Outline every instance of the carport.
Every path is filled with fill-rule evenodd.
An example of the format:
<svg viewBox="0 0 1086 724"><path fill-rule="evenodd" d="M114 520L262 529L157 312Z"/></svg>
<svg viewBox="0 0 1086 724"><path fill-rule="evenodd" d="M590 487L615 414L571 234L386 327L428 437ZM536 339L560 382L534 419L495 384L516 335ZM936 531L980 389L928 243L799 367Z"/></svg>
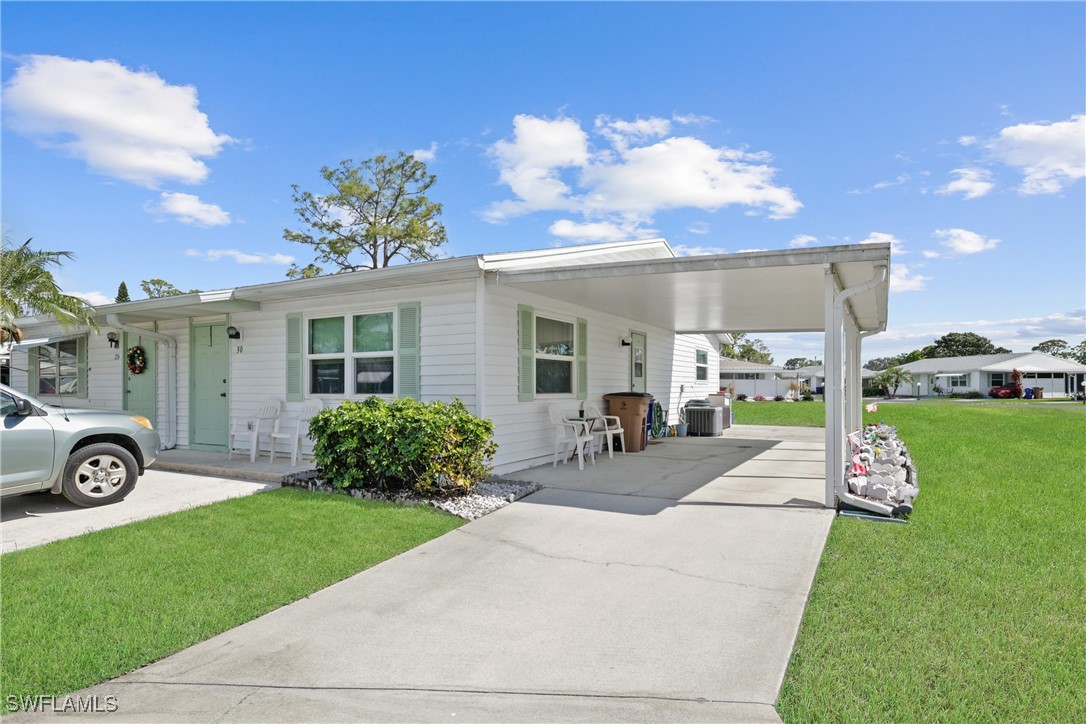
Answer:
<svg viewBox="0 0 1086 724"><path fill-rule="evenodd" d="M885 330L887 322L890 252L888 242L794 250L771 251L556 267L543 270L495 272L495 282L625 317L631 317L681 333L774 333L823 332L825 338L826 448L824 505L834 508L836 496L853 499L843 489L846 434L861 425L861 344L863 338Z"/></svg>

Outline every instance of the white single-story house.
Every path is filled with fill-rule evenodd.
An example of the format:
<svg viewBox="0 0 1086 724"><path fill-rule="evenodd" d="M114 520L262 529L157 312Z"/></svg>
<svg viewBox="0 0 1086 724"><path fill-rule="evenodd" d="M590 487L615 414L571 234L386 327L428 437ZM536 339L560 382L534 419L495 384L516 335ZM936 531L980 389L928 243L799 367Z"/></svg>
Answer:
<svg viewBox="0 0 1086 724"><path fill-rule="evenodd" d="M796 379L806 382L809 387L812 391L817 391L824 387L825 373L825 365L815 365L797 368L793 370L786 370L780 374L781 376L788 379ZM872 379L880 374L878 371L870 370L866 368L861 368L860 373L861 380L864 381Z"/></svg>
<svg viewBox="0 0 1086 724"><path fill-rule="evenodd" d="M986 395L991 388L1012 384L1013 370L1017 369L1022 375L1023 388L1042 388L1044 397L1070 397L1083 391L1082 383L1086 376L1086 366L1075 361L1036 352L1027 352L924 359L901 365L901 369L913 375L914 383L904 383L898 393L919 396L933 396L937 385L944 394L978 391Z"/></svg>
<svg viewBox="0 0 1086 724"><path fill-rule="evenodd" d="M735 395L744 394L751 398L761 395L771 399L779 395L785 395L789 390L789 381L780 379L779 375L785 371L779 366L723 357L719 361L720 390L734 390Z"/></svg>
<svg viewBox="0 0 1086 724"><path fill-rule="evenodd" d="M61 329L50 319L26 318L17 322L27 336L11 355L11 385L46 398L63 391L66 404L131 410L156 421L164 446L226 452L230 418L249 416L266 397L284 400L286 416L294 413L307 399L320 398L327 406L375 395L435 400L461 399L471 411L496 423L496 472L505 473L550 461L555 437L546 409L554 401L573 412L584 401L602 406L603 394L628 390L653 394L675 420L679 399L703 398L719 390L719 345L729 332L826 332L826 356L836 374L827 411L827 504L844 469L845 429L859 425L859 395L843 395L845 375L859 374L859 337L886 329L889 250L886 243L679 258L662 239L453 258L356 272L95 307L100 334ZM139 375L127 370L127 349L142 347L148 367Z"/></svg>

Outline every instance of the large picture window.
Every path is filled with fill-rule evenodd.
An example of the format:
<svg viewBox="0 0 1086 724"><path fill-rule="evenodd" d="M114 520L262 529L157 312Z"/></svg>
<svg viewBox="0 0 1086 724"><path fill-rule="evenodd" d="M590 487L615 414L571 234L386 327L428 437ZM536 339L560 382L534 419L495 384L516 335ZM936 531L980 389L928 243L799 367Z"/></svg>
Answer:
<svg viewBox="0 0 1086 724"><path fill-rule="evenodd" d="M308 324L308 340L307 353L310 395L393 395L395 390L394 314L390 312L374 313L309 319Z"/></svg>
<svg viewBox="0 0 1086 724"><path fill-rule="evenodd" d="M573 323L536 315L535 321L535 394L573 394L574 388L575 336Z"/></svg>
<svg viewBox="0 0 1086 724"><path fill-rule="evenodd" d="M37 373L38 386L37 395L53 395L58 394L82 396L86 393L80 389L80 378L79 369L81 361L79 357L80 349L79 339L71 339L36 347Z"/></svg>

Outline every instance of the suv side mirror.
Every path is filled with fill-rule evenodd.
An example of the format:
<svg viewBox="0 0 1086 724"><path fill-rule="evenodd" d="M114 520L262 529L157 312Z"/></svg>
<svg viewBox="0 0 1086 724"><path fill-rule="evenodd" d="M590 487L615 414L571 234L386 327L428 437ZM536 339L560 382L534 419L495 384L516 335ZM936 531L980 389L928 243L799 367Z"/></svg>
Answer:
<svg viewBox="0 0 1086 724"><path fill-rule="evenodd" d="M19 416L26 416L30 414L32 409L31 405L26 399L16 398L15 402L16 410L15 414Z"/></svg>

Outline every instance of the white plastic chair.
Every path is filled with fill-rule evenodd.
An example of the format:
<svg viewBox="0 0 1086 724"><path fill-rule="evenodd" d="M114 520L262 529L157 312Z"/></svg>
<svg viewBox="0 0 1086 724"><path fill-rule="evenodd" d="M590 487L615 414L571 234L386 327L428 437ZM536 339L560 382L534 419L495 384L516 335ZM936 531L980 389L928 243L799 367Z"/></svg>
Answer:
<svg viewBox="0 0 1086 724"><path fill-rule="evenodd" d="M566 446L571 443L578 458L579 469L583 471L585 450L587 445L592 464L595 464L594 451L594 437L589 430L588 422L584 420L566 420L558 404L551 404L548 409L550 420L556 427L555 446L552 467L556 467L559 451L561 451L564 463L567 462L566 455Z"/></svg>
<svg viewBox="0 0 1086 724"><path fill-rule="evenodd" d="M590 431L594 437L602 437L601 445L606 445L609 458L613 458L613 443L616 436L620 439L623 454L625 454L625 446L624 431L619 417L611 415L602 415L597 407L585 404L585 417L591 421Z"/></svg>
<svg viewBox="0 0 1086 724"><path fill-rule="evenodd" d="M239 438L249 437L250 462L255 463L258 451L259 440L262 434L272 434L281 412L281 401L275 398L267 398L259 407L253 416L245 418L232 418L229 435L228 450L228 459L232 459L232 455L235 450L235 441Z"/></svg>
<svg viewBox="0 0 1086 724"><path fill-rule="evenodd" d="M312 399L305 402L294 421L289 427L289 431L281 431L280 426L280 419L276 421L275 426L270 436L271 442L270 462L274 464L276 449L276 443L281 440L290 442L291 465L296 466L298 458L301 440L309 435L309 423L312 417L322 410L324 406L323 399Z"/></svg>

